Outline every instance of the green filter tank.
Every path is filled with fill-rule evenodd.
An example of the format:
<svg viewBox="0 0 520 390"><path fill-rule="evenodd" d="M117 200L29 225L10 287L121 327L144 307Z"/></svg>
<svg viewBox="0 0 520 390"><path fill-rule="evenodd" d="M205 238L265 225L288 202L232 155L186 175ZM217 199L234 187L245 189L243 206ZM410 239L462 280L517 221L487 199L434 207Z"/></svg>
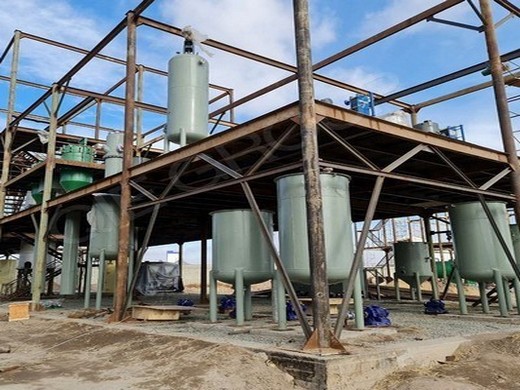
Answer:
<svg viewBox="0 0 520 390"><path fill-rule="evenodd" d="M66 192L70 192L88 185L93 182L93 173L83 168L65 167L61 169L60 178L60 185ZM90 163L94 161L95 152L93 148L87 145L87 141L83 140L80 144L75 144L65 145L62 149L62 159L64 160Z"/></svg>
<svg viewBox="0 0 520 390"><path fill-rule="evenodd" d="M502 277L509 279L514 278L515 274L497 237L488 219L480 202L469 202L453 205L449 210L449 215L452 228L456 255L455 262L460 274L463 278L481 282L494 282L493 268L501 272ZM486 202L510 251L514 253L505 202Z"/></svg>
<svg viewBox="0 0 520 390"><path fill-rule="evenodd" d="M262 235L259 225L253 212L247 209L237 209L235 210L224 210L211 213L212 219L212 269L215 278L220 281L233 284L235 280L235 269L243 269L244 285L249 285L266 281L273 277L273 263L268 244ZM262 218L272 234L272 212L262 212Z"/></svg>
<svg viewBox="0 0 520 390"><path fill-rule="evenodd" d="M305 284L310 284L310 271L308 249L307 217L304 178L301 173L282 176L276 179L277 189L279 238L281 258L283 262L291 280ZM350 177L342 174L322 173L320 179L322 189L323 207L323 216L327 270L327 277L330 284L347 280L353 259L354 247L349 192L349 185Z"/></svg>

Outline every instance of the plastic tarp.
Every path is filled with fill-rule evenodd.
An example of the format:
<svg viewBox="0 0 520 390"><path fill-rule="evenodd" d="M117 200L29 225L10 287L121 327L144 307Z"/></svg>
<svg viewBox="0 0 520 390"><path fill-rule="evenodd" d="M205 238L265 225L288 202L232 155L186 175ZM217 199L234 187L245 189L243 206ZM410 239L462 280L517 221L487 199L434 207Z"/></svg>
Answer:
<svg viewBox="0 0 520 390"><path fill-rule="evenodd" d="M144 262L140 268L135 288L138 293L145 296L153 296L160 293L164 293L179 292L183 291L183 286L180 278L179 265L178 263L163 262Z"/></svg>

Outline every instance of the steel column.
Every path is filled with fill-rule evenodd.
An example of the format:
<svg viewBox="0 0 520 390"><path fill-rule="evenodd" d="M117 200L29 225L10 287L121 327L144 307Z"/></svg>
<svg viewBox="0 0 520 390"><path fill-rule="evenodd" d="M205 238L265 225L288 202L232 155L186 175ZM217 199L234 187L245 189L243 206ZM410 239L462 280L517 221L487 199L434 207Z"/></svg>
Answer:
<svg viewBox="0 0 520 390"><path fill-rule="evenodd" d="M12 55L10 77L9 85L8 106L6 121L6 127L4 143L4 154L2 164L2 170L0 178L0 218L4 217L4 212L6 192L6 184L9 179L9 175L12 153L11 148L14 136L14 131L9 125L13 117L15 108L16 94L16 86L19 63L20 43L20 31L16 30L14 34L12 42Z"/></svg>
<svg viewBox="0 0 520 390"><path fill-rule="evenodd" d="M119 231L119 244L117 261L116 266L116 289L114 299L114 311L112 319L115 321L121 321L124 316L127 297L128 261L131 228L129 207L131 206L131 199L130 176L129 169L132 165L133 149L135 102L135 78L136 56L136 16L133 12L129 12L126 19L127 29L127 54L126 75L127 79L126 84L125 99L126 101L124 119L125 119L123 169L121 173L120 222Z"/></svg>
<svg viewBox="0 0 520 390"><path fill-rule="evenodd" d="M512 187L516 201L514 205L515 218L517 222L520 222L520 163L518 159L512 125L510 117L504 80L502 62L500 57L490 0L479 0L482 14L484 21L484 30L490 66L496 105L504 149L507 155L509 164L513 170L510 177Z"/></svg>
<svg viewBox="0 0 520 390"><path fill-rule="evenodd" d="M43 196L40 215L40 220L36 245L37 251L35 259L34 273L32 291L32 309L35 310L39 308L40 299L43 286L46 268L47 247L49 219L49 213L47 204L51 197L53 178L53 174L55 166L56 130L57 132L57 112L60 100L60 93L58 85L54 84L52 88L52 100L50 113L49 136L47 146L47 155L45 165L45 170Z"/></svg>
<svg viewBox="0 0 520 390"><path fill-rule="evenodd" d="M208 303L207 288L207 274L208 266L207 249L208 227L208 221L205 217L201 221L201 261L200 280L200 284L201 288L200 293L199 303L204 304ZM238 305L238 294L237 296L237 307Z"/></svg>
<svg viewBox="0 0 520 390"><path fill-rule="evenodd" d="M439 299L439 293L437 283L437 277L435 257L433 238L431 230L430 220L430 216L424 216L423 221L425 234L428 246L428 250L430 259L430 266L432 273L432 278L431 282L432 288L432 295L434 299Z"/></svg>
<svg viewBox="0 0 520 390"><path fill-rule="evenodd" d="M323 209L321 189L317 129L317 121L314 94L309 12L308 0L293 0L298 79L299 99L300 111L299 115L302 144L303 169L306 197L306 204L308 231L308 243L311 283L311 292L313 307L313 321L315 337L313 348L327 348L331 346L330 318L329 305L329 289L327 278L325 243L323 223Z"/></svg>

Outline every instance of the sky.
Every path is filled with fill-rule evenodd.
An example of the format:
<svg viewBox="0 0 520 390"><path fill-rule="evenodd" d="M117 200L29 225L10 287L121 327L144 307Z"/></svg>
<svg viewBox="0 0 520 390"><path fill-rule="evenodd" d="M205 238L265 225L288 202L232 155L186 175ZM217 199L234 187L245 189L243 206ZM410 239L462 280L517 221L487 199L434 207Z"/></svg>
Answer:
<svg viewBox="0 0 520 390"><path fill-rule="evenodd" d="M388 94L480 62L487 58L483 33L430 22L423 22L323 69L319 73L382 94ZM157 0L143 15L183 28L188 25L211 38L291 64L296 64L291 1L285 0ZM6 46L15 29L85 48L90 49L122 19L127 11L140 3L136 0L5 0L0 3L0 51ZM442 1L438 0L311 0L312 62L317 62ZM463 124L467 141L496 149L502 149L492 91L487 90L424 109L419 113L419 120L433 119L443 127ZM290 73L229 55L209 47L212 57L202 53L210 62L210 82L234 89L236 99L286 77ZM47 84L57 80L80 59L81 55L23 39L19 78ZM166 70L168 59L182 48L182 39L142 26L138 28L138 62ZM71 81L75 87L102 92L124 76L124 67L95 60ZM297 94L296 84L292 83L241 107L237 112L237 121L243 122L296 100ZM404 98L405 102L416 103L489 80L478 73L447 84ZM504 53L517 49L520 35L520 21L514 17L497 29L500 51ZM166 104L166 81L158 76L146 75L144 79L144 101L162 106ZM465 2L436 17L479 26L479 19ZM353 93L316 83L315 90L317 99L330 98L340 107ZM122 127L122 107L107 105L102 114L102 125L117 128ZM17 90L16 110L24 109L43 92L20 86ZM125 37L123 33L102 52L122 59L125 54ZM165 118L147 113L144 117L145 130L164 122ZM0 107L7 107L7 83L0 82ZM187 261L198 261L198 247L189 244L186 255ZM95 110L87 110L77 119L93 123ZM376 116L397 110L392 105L377 106ZM494 4L495 21L507 16L507 12ZM0 66L0 75L8 76L10 56ZM165 257L164 249L149 251L148 258ZM63 102L63 110L73 106L79 100L72 98ZM45 116L45 107L39 107L34 113ZM114 95L124 96L124 88L119 88ZM0 122L5 122L5 117L0 112ZM520 65L517 59L510 67ZM211 110L219 107L218 103L211 106ZM520 6L520 0L511 1Z"/></svg>

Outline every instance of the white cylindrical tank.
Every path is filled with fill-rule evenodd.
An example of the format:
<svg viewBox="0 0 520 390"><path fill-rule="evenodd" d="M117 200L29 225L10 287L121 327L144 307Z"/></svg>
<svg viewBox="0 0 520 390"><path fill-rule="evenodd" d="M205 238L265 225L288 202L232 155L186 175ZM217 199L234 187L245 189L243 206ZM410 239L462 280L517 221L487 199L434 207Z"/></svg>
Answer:
<svg viewBox="0 0 520 390"><path fill-rule="evenodd" d="M168 140L182 145L194 142L204 138L208 136L208 111L209 89L209 69L207 61L202 57L193 53L185 53L174 56L169 62L168 77L168 112L166 134Z"/></svg>
<svg viewBox="0 0 520 390"><path fill-rule="evenodd" d="M24 268L26 262L30 263L32 266L34 263L34 257L35 247L32 245L26 242L22 241L20 245L19 257L18 264L18 268Z"/></svg>
<svg viewBox="0 0 520 390"><path fill-rule="evenodd" d="M121 172L123 168L123 153L124 137L124 133L114 133L116 132L107 134L106 145L104 146L105 154L104 158L105 164L105 177L107 177Z"/></svg>
<svg viewBox="0 0 520 390"><path fill-rule="evenodd" d="M218 280L229 283L235 283L235 271L240 268L243 272L245 286L270 280L273 274L273 263L268 244L262 234L258 223L253 212L248 209L238 209L234 210L222 210L211 213L212 219L212 257L214 277ZM262 217L272 234L272 212L262 212Z"/></svg>
<svg viewBox="0 0 520 390"><path fill-rule="evenodd" d="M310 285L310 270L308 250L307 219L304 178L302 173L286 175L275 179L277 186L279 236L281 257L291 280ZM325 239L325 247L327 267L327 277L330 284L346 280L348 277L353 259L354 249L349 190L350 177L340 174L322 173L320 179L322 188L323 208L323 219Z"/></svg>
<svg viewBox="0 0 520 390"><path fill-rule="evenodd" d="M112 260L117 258L119 246L119 230L120 196L109 194L94 194L94 202L91 210L87 215L87 219L91 227L90 231L89 250L89 256L99 258L103 250L107 260Z"/></svg>

